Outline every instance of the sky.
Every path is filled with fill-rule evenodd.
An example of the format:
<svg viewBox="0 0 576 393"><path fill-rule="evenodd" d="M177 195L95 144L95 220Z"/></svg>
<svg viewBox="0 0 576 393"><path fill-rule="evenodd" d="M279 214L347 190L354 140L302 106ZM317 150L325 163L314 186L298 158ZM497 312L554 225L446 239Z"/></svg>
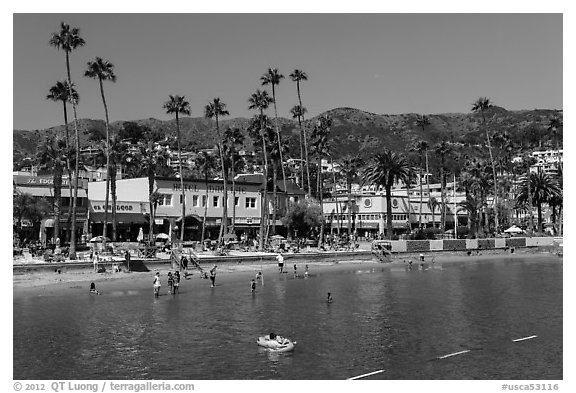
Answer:
<svg viewBox="0 0 576 393"><path fill-rule="evenodd" d="M190 103L193 117L203 116L203 107L217 96L227 105L231 118L252 116L246 100L257 89L270 89L260 85L260 78L269 67L277 68L285 77L277 88L278 116L289 117L290 108L297 104L296 85L288 76L296 68L306 71L310 80L301 83L303 104L312 116L337 107L351 107L379 114L469 112L473 101L480 96L489 97L496 105L512 110L541 108L548 109L563 109L563 14L172 14L55 14L13 14L13 129L42 129L63 124L62 105L45 99L50 87L66 77L65 54L48 44L51 34L58 31L61 20L79 29L87 45L71 53L71 74L80 96L78 118L104 119L104 111L97 81L83 76L88 62L99 56L114 63L117 83L105 82L104 88L111 121L149 118L170 119L161 107L170 94L184 95Z"/></svg>

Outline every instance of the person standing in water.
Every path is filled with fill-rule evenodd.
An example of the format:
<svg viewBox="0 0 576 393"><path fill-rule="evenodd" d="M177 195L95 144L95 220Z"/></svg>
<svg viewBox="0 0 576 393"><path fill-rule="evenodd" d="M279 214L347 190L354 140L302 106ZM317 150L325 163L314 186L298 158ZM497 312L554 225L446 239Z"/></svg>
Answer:
<svg viewBox="0 0 576 393"><path fill-rule="evenodd" d="M284 256L283 258L282 253L278 253L278 256L277 254L276 258L278 261L279 272L282 273L283 273L284 261Z"/></svg>
<svg viewBox="0 0 576 393"><path fill-rule="evenodd" d="M328 292L327 295L327 303L332 303L333 301L333 299L330 292Z"/></svg>
<svg viewBox="0 0 576 393"><path fill-rule="evenodd" d="M161 285L160 280L160 274L161 273L157 272L154 278L153 285L154 289L154 293L155 297L159 297L159 293Z"/></svg>
<svg viewBox="0 0 576 393"><path fill-rule="evenodd" d="M96 290L96 287L94 282L93 281L90 285L90 291L89 289L90 294L94 294L98 295L102 294L100 292Z"/></svg>
<svg viewBox="0 0 576 393"><path fill-rule="evenodd" d="M251 292L254 293L256 289L256 283L254 279L252 279L251 282L250 287L251 285Z"/></svg>
<svg viewBox="0 0 576 393"><path fill-rule="evenodd" d="M180 274L179 271L175 271L174 274L174 287L173 292L174 294L178 293L179 289L180 278Z"/></svg>
<svg viewBox="0 0 576 393"><path fill-rule="evenodd" d="M174 280L173 276L171 272L168 272L168 294L173 294Z"/></svg>
<svg viewBox="0 0 576 393"><path fill-rule="evenodd" d="M305 266L305 272L304 274L305 278L308 278L309 274L309 268L307 264Z"/></svg>
<svg viewBox="0 0 576 393"><path fill-rule="evenodd" d="M211 288L215 287L216 270L217 266L218 265L214 265L212 269L210 271Z"/></svg>

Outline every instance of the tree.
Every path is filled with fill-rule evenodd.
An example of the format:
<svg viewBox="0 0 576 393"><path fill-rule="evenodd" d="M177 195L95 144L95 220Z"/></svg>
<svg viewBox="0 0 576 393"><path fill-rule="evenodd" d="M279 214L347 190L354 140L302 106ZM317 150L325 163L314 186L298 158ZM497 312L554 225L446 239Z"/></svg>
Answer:
<svg viewBox="0 0 576 393"><path fill-rule="evenodd" d="M261 217L259 237L259 249L263 251L265 230L267 223L267 212L268 204L267 197L268 161L265 136L264 130L267 119L264 114L264 112L269 106L273 99L268 95L267 91L261 91L257 88L256 92L251 95L248 100L249 106L248 108L252 110L258 110L260 114L255 120L259 124L260 136L263 150L264 171L262 193L262 200Z"/></svg>
<svg viewBox="0 0 576 393"><path fill-rule="evenodd" d="M423 167L425 163L425 157L427 157L428 144L425 140L421 140L414 143L410 149L410 150L418 153L420 163L419 168L419 183L420 193L419 216L419 228L422 229L422 218L423 196L423 187L422 183L423 181ZM429 183L427 180L428 188L428 196L430 197L429 187Z"/></svg>
<svg viewBox="0 0 576 393"><path fill-rule="evenodd" d="M80 32L78 28L73 28L61 21L60 31L52 34L49 44L59 49L64 50L66 60L67 78L69 93L69 98L72 102L74 119L75 141L76 158L75 161L74 186L74 191L72 207L71 230L70 246L69 253L69 258L73 260L76 259L76 215L77 205L79 162L80 161L79 154L80 150L78 125L76 108L77 102L73 93L73 84L71 78L69 56L72 51L80 47L85 45L85 40L80 37Z"/></svg>
<svg viewBox="0 0 576 393"><path fill-rule="evenodd" d="M204 199L202 204L204 208L204 212L202 224L201 243L202 249L204 248L205 232L207 216L208 198L208 185L209 179L214 173L217 166L215 157L205 151L200 151L197 155L195 159L195 166L196 170L200 173L205 182L205 192Z"/></svg>
<svg viewBox="0 0 576 393"><path fill-rule="evenodd" d="M300 82L308 80L308 76L303 70L295 69L290 75L292 81L296 82L299 105L302 110L300 116L302 120L300 124L301 129L301 133L303 136L305 156L306 169L307 177L307 185L308 197L311 197L310 175L308 153L307 136L306 132L304 115L306 112L302 104L300 88Z"/></svg>
<svg viewBox="0 0 576 393"><path fill-rule="evenodd" d="M407 160L404 155L385 149L383 153L375 155L368 164L363 173L364 180L362 184L372 184L384 187L386 193L387 215L387 234L388 240L392 238L393 225L392 224L392 187L395 182L406 182L408 177L409 165Z"/></svg>
<svg viewBox="0 0 576 393"><path fill-rule="evenodd" d="M348 234L350 235L352 232L352 182L357 180L358 176L360 173L363 161L359 155L348 155L339 161L340 167L340 171L344 178L346 182L346 187L348 196L348 200L347 205L348 206L347 213Z"/></svg>
<svg viewBox="0 0 576 393"><path fill-rule="evenodd" d="M440 156L441 160L440 169L441 191L441 231L444 232L445 230L446 204L446 197L445 193L446 183L446 157L451 151L451 145L447 142L444 141L435 145L435 152Z"/></svg>
<svg viewBox="0 0 576 393"><path fill-rule="evenodd" d="M322 245L324 240L324 226L325 222L323 208L323 183L321 179L322 175L321 164L322 158L329 156L328 138L328 134L332 125L332 119L327 115L323 115L315 124L311 137L314 154L317 158L318 162L317 167L318 167L317 178L317 195L320 203L322 219L320 229L320 233L318 245L319 249Z"/></svg>
<svg viewBox="0 0 576 393"><path fill-rule="evenodd" d="M103 88L103 81L107 81L116 82L116 76L114 72L114 65L108 61L96 56L95 60L87 63L88 67L83 76L98 80L105 113L106 149L106 186L104 219L103 234L103 246L105 249L106 243L108 218L109 198L110 176L111 167L110 162L110 142L108 109ZM115 211L115 206L112 207Z"/></svg>
<svg viewBox="0 0 576 393"><path fill-rule="evenodd" d="M274 141L275 137L274 132L271 127L266 127L265 136L266 134L267 150L269 154L272 165L272 176L273 202L274 207L272 217L272 233L276 234L276 219L279 209L279 203L277 191L278 191L277 182L277 167L283 167L281 158L283 154L288 152L288 147L283 141L281 144L281 150L278 149L278 145ZM285 187L283 192L287 192Z"/></svg>
<svg viewBox="0 0 576 393"><path fill-rule="evenodd" d="M554 197L560 197L562 192L557 182L554 178L542 171L535 173L530 173L530 176L525 176L516 198L516 203L519 205L528 202L529 198L529 193L532 197L532 204L537 207L538 221L538 231L543 232L542 221L542 204L550 202Z"/></svg>
<svg viewBox="0 0 576 393"><path fill-rule="evenodd" d="M222 220L218 240L218 244L221 245L223 241L223 235L227 233L228 224L227 205L228 198L227 193L227 183L228 171L225 162L223 147L224 137L220 134L219 123L219 117L229 115L229 112L225 109L226 105L218 98L214 98L213 101L205 106L205 117L211 119L215 119L217 139L217 144L220 157L223 180L223 209Z"/></svg>
<svg viewBox="0 0 576 393"><path fill-rule="evenodd" d="M185 195L182 164L181 151L181 139L179 121L179 115L184 114L190 116L190 104L185 100L185 96L173 95L169 95L169 100L164 103L163 107L166 111L167 114L174 114L176 119L177 137L178 158L179 164L179 171L182 205L181 222L180 239L182 242L184 239L185 206Z"/></svg>
<svg viewBox="0 0 576 393"><path fill-rule="evenodd" d="M227 157L230 162L231 175L232 181L232 198L233 202L232 211L232 221L229 233L233 234L235 225L236 213L236 192L235 183L236 185L235 177L237 172L241 171L244 167L244 161L239 157L238 150L244 145L244 136L238 127L234 128L228 127L224 133L224 139L223 148L224 156Z"/></svg>
<svg viewBox="0 0 576 393"><path fill-rule="evenodd" d="M282 219L283 224L293 232L297 233L295 237L299 236L306 238L310 235L312 229L321 225L320 219L321 215L321 206L316 202L309 199L307 200L301 200L288 206L286 215Z"/></svg>
<svg viewBox="0 0 576 393"><path fill-rule="evenodd" d="M498 197L497 180L496 173L492 151L489 132L486 126L486 122L485 113L488 109L492 107L493 105L489 98L483 97L479 97L472 105L472 111L475 113L481 113L482 119L482 125L486 132L487 142L492 170L493 174L494 188L494 201L495 223L495 230L497 233L499 229L498 204Z"/></svg>
<svg viewBox="0 0 576 393"><path fill-rule="evenodd" d="M27 193L19 193L13 196L13 217L17 219L17 224L20 240L22 237L22 219L29 219L35 232L38 228L39 224L43 217L47 215L50 211L50 205L46 199L47 198L37 198Z"/></svg>
<svg viewBox="0 0 576 393"><path fill-rule="evenodd" d="M112 200L112 232L111 237L112 241L116 241L117 232L116 207L117 197L116 184L118 167L126 166L128 163L128 159L131 155L128 143L123 140L117 133L110 138L109 147L109 157L110 169L108 175L110 179L110 188Z"/></svg>
<svg viewBox="0 0 576 393"><path fill-rule="evenodd" d="M270 84L272 87L272 101L274 105L275 119L275 125L278 147L278 151L280 155L280 159L283 178L284 189L287 189L286 183L286 179L282 149L282 145L280 133L278 125L277 107L276 103L277 103L275 92L275 87L280 84L280 80L285 76L279 73L278 69L274 68L268 68L267 72L260 78L263 86Z"/></svg>
<svg viewBox="0 0 576 393"><path fill-rule="evenodd" d="M307 109L298 105L297 105L292 108L290 112L293 118L297 118L298 120L300 132L299 133L300 155L300 180L301 178L300 184L303 186L305 182L304 177L304 164L308 165L304 158L304 140L305 136L304 136L302 124L304 115L307 111ZM309 184L309 178L308 181Z"/></svg>
<svg viewBox="0 0 576 393"><path fill-rule="evenodd" d="M38 146L37 157L36 155L37 161L41 167L49 168L53 170L54 199L53 204L54 230L53 239L55 243L59 236L60 228L60 220L62 201L61 194L63 169L66 165L67 161L66 148L66 144L64 140L53 134L47 134L40 145Z"/></svg>
<svg viewBox="0 0 576 393"><path fill-rule="evenodd" d="M155 201L154 192L155 178L167 165L169 155L166 149L157 143L153 134L148 134L145 139L137 143L134 153L126 160L131 164L132 174L136 176L146 176L148 179L149 203L150 214L149 217L149 242L153 245L154 237L154 222L153 218L155 214L154 200ZM182 218L181 230L184 231L184 219Z"/></svg>
<svg viewBox="0 0 576 393"><path fill-rule="evenodd" d="M435 222L435 212L436 208L440 206L440 204L435 197L429 197L428 203L427 204L432 213L432 227L434 228L436 227Z"/></svg>
<svg viewBox="0 0 576 393"><path fill-rule="evenodd" d="M562 164L561 157L559 153L558 138L558 131L563 128L563 124L562 119L557 115L555 115L549 119L548 131L550 131L553 133L555 141L555 145L556 151L560 160L559 162L561 166Z"/></svg>
<svg viewBox="0 0 576 393"><path fill-rule="evenodd" d="M64 118L66 153L65 151L66 161L66 168L68 176L69 200L71 200L73 193L73 181L71 159L70 159L72 151L68 127L67 104L73 101L78 102L79 100L79 96L73 85L70 88L67 81L58 81L55 85L51 87L47 96L47 99L57 102L61 101L63 105L63 112ZM68 220L70 223L71 217L71 213L69 210ZM65 240L69 241L69 238Z"/></svg>

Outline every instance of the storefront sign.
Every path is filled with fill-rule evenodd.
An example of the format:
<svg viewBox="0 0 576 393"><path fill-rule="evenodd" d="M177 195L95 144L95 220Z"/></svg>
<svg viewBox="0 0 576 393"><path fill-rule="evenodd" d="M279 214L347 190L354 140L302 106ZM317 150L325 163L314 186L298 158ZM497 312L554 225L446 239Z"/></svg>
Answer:
<svg viewBox="0 0 576 393"><path fill-rule="evenodd" d="M198 191L205 192L204 184L199 187L196 183L188 184L184 183L184 191L200 192ZM208 193L223 193L224 189L223 186L217 185L212 185L208 184ZM238 194L246 194L246 188L241 186L236 188L235 192ZM173 191L181 191L180 183L173 183L172 188ZM227 191L231 192L232 188L230 184Z"/></svg>
<svg viewBox="0 0 576 393"><path fill-rule="evenodd" d="M116 204L116 213L142 213L142 211L140 203L124 202L120 202ZM91 212L105 212L105 202L95 201L91 201ZM108 210L110 213L112 210L112 205L113 204L109 203Z"/></svg>
<svg viewBox="0 0 576 393"><path fill-rule="evenodd" d="M26 185L33 186L31 185L49 186L53 186L54 180L52 177L48 177L26 176L20 176L16 175L18 176L14 176L14 182L18 185ZM62 186L68 186L68 179L62 179Z"/></svg>

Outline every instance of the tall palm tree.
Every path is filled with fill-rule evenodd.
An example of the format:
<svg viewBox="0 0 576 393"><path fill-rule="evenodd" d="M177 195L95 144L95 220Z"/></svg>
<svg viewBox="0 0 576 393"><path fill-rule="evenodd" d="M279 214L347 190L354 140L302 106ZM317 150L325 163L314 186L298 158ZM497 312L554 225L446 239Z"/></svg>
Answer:
<svg viewBox="0 0 576 393"><path fill-rule="evenodd" d="M110 187L112 202L112 232L111 237L112 241L116 241L117 231L116 209L117 195L116 187L117 173L118 169L126 165L128 159L131 155L128 143L127 143L117 134L111 136L109 143L109 156L110 170L108 175L110 178Z"/></svg>
<svg viewBox="0 0 576 393"><path fill-rule="evenodd" d="M284 75L280 74L277 68L268 68L267 72L260 78L262 82L262 86L265 86L269 84L272 86L272 97L274 106L275 118L275 125L278 147L278 151L280 155L280 159L283 179L284 188L286 191L286 177L285 173L281 139L278 123L277 106L277 102L275 92L275 88L280 82L284 77Z"/></svg>
<svg viewBox="0 0 576 393"><path fill-rule="evenodd" d="M561 118L557 115L552 116L549 120L548 130L552 132L554 135L555 143L555 147L560 160L559 162L561 166L562 164L562 158L559 153L558 138L558 131L563 127L563 123Z"/></svg>
<svg viewBox="0 0 576 393"><path fill-rule="evenodd" d="M321 162L323 158L329 155L329 151L328 142L329 144L328 135L332 123L332 119L328 115L324 115L319 119L315 125L311 136L314 155L316 155L318 161L317 168L317 193L321 209L321 221L320 234L318 244L319 249L322 245L324 240L324 227L325 223L323 207L323 183L321 177L322 177Z"/></svg>
<svg viewBox="0 0 576 393"><path fill-rule="evenodd" d="M419 183L420 193L419 216L419 228L422 229L422 219L423 197L423 168L425 164L424 160L427 155L428 146L429 148L427 141L421 140L414 143L414 145L409 150L417 152L420 160L419 171ZM429 181L428 184L429 189Z"/></svg>
<svg viewBox="0 0 576 393"><path fill-rule="evenodd" d="M385 149L383 153L377 154L373 157L363 172L364 179L363 184L372 184L384 187L386 194L387 216L387 235L388 239L392 239L393 226L392 219L392 187L395 182L406 182L409 174L409 163L404 155Z"/></svg>
<svg viewBox="0 0 576 393"><path fill-rule="evenodd" d="M201 243L202 249L204 249L205 232L207 216L208 198L208 182L210 177L214 172L217 166L215 157L205 151L200 151L195 159L195 166L197 170L201 175L205 182L205 193L203 206L204 208L204 213L202 222Z"/></svg>
<svg viewBox="0 0 576 393"><path fill-rule="evenodd" d="M244 145L244 136L239 128L228 127L224 133L224 142L223 147L224 154L230 161L230 166L232 182L232 198L233 202L232 209L232 220L229 232L230 234L234 233L236 214L236 187L235 189L236 182L235 178L237 172L241 171L244 167L244 162L238 154L238 150Z"/></svg>
<svg viewBox="0 0 576 393"><path fill-rule="evenodd" d="M305 156L306 169L307 177L307 185L308 197L311 197L310 176L308 154L307 136L305 126L305 122L304 115L306 112L302 104L300 88L300 82L308 80L308 76L303 70L296 69L290 74L290 78L296 83L299 105L299 107L303 109L301 112L301 123L299 123L303 137Z"/></svg>
<svg viewBox="0 0 576 393"><path fill-rule="evenodd" d="M441 231L444 232L445 230L446 204L446 196L445 192L446 184L446 156L451 152L451 145L447 142L443 141L435 145L435 152L439 155L441 159L440 170L441 192Z"/></svg>
<svg viewBox="0 0 576 393"><path fill-rule="evenodd" d="M300 155L300 183L304 189L305 180L304 179L304 166L305 162L304 157L304 135L302 125L303 117L307 110L307 109L299 105L295 105L290 111L292 118L297 118L298 120L300 132L299 133Z"/></svg>
<svg viewBox="0 0 576 393"><path fill-rule="evenodd" d="M482 125L486 132L487 142L492 169L494 185L494 201L495 223L495 230L497 234L499 228L498 205L498 193L496 172L494 162L491 145L489 132L486 126L486 122L485 113L488 109L492 107L493 105L490 99L485 97L479 97L472 105L472 112L476 113L480 113L482 117Z"/></svg>
<svg viewBox="0 0 576 393"><path fill-rule="evenodd" d="M108 217L109 199L110 177L111 166L110 165L110 142L108 109L103 87L103 81L107 81L116 82L116 76L114 72L114 65L108 61L104 60L100 57L96 57L95 60L87 63L88 67L83 76L98 80L101 94L102 101L104 106L106 122L105 124L106 140L106 169L105 204L103 234L103 246L105 247L106 244ZM116 209L114 205L112 209Z"/></svg>
<svg viewBox="0 0 576 393"><path fill-rule="evenodd" d="M65 129L66 157L66 168L68 176L69 200L70 202L73 194L73 182L71 158L71 152L75 149L72 149L71 145L68 125L67 104L73 101L78 102L79 100L79 96L74 86L69 87L67 81L57 81L56 84L50 88L49 93L46 98L53 101L57 102L61 101L63 105L64 125ZM68 215L69 227L71 227L71 211L69 210ZM70 236L70 232L68 232L68 236ZM69 242L69 238L65 240ZM69 96L71 92L72 96Z"/></svg>
<svg viewBox="0 0 576 393"><path fill-rule="evenodd" d="M218 98L214 98L213 101L205 106L205 117L211 119L215 119L217 138L217 144L220 157L223 179L223 208L222 221L219 234L218 245L222 244L223 239L223 235L227 233L228 223L227 205L228 201L227 184L228 171L225 162L223 147L224 136L220 134L219 123L219 117L229 115L229 112L225 109L226 105Z"/></svg>
<svg viewBox="0 0 576 393"><path fill-rule="evenodd" d="M79 135L76 106L77 102L72 91L73 85L71 78L69 56L72 51L80 47L85 45L85 40L80 37L80 32L79 28L72 28L67 24L61 21L60 31L52 34L49 43L52 46L64 50L66 60L67 78L69 93L69 97L72 101L74 120L76 160L75 161L74 187L74 193L72 205L71 232L69 255L69 259L76 259L76 215L77 205L79 162L80 161L79 154L80 149L79 140Z"/></svg>
<svg viewBox="0 0 576 393"><path fill-rule="evenodd" d="M532 203L537 207L538 221L538 229L541 233L543 231L542 224L542 204L546 203L555 198L561 196L562 192L557 182L554 178L543 171L538 171L540 172L530 174L530 177L526 176L516 198L516 204L522 204L528 202L528 194L530 193L532 197Z"/></svg>
<svg viewBox="0 0 576 393"><path fill-rule="evenodd" d="M434 228L436 227L435 222L435 211L440 205L440 204L435 197L429 197L427 205L431 211L432 215L432 227Z"/></svg>
<svg viewBox="0 0 576 393"><path fill-rule="evenodd" d="M66 145L65 141L54 134L48 134L45 137L40 145L39 144L36 158L41 167L50 168L53 172L53 185L54 189L53 206L54 228L53 239L55 243L59 236L60 228L60 220L62 201L61 194L63 169L66 165L67 161L66 149Z"/></svg>
<svg viewBox="0 0 576 393"><path fill-rule="evenodd" d="M263 251L264 245L264 237L268 218L267 211L268 207L267 190L268 168L268 156L266 147L265 126L267 119L263 112L269 107L273 100L268 94L267 91L261 91L257 88L256 92L251 95L248 100L249 105L248 108L252 110L258 110L260 114L258 118L260 129L260 136L262 144L264 161L264 171L262 193L262 198L261 217L259 239L259 249Z"/></svg>
<svg viewBox="0 0 576 393"><path fill-rule="evenodd" d="M339 161L340 167L340 171L344 178L346 182L346 186L348 197L347 222L348 230L348 234L351 234L352 214L352 184L357 178L360 173L363 162L362 158L358 155L346 155L343 159Z"/></svg>
<svg viewBox="0 0 576 393"><path fill-rule="evenodd" d="M179 121L179 115L184 114L190 116L190 104L185 100L185 96L175 95L169 95L169 100L164 103L163 106L167 114L175 114L177 133L177 143L180 180L182 205L181 220L180 240L184 241L185 203L185 196L181 152L181 139Z"/></svg>

